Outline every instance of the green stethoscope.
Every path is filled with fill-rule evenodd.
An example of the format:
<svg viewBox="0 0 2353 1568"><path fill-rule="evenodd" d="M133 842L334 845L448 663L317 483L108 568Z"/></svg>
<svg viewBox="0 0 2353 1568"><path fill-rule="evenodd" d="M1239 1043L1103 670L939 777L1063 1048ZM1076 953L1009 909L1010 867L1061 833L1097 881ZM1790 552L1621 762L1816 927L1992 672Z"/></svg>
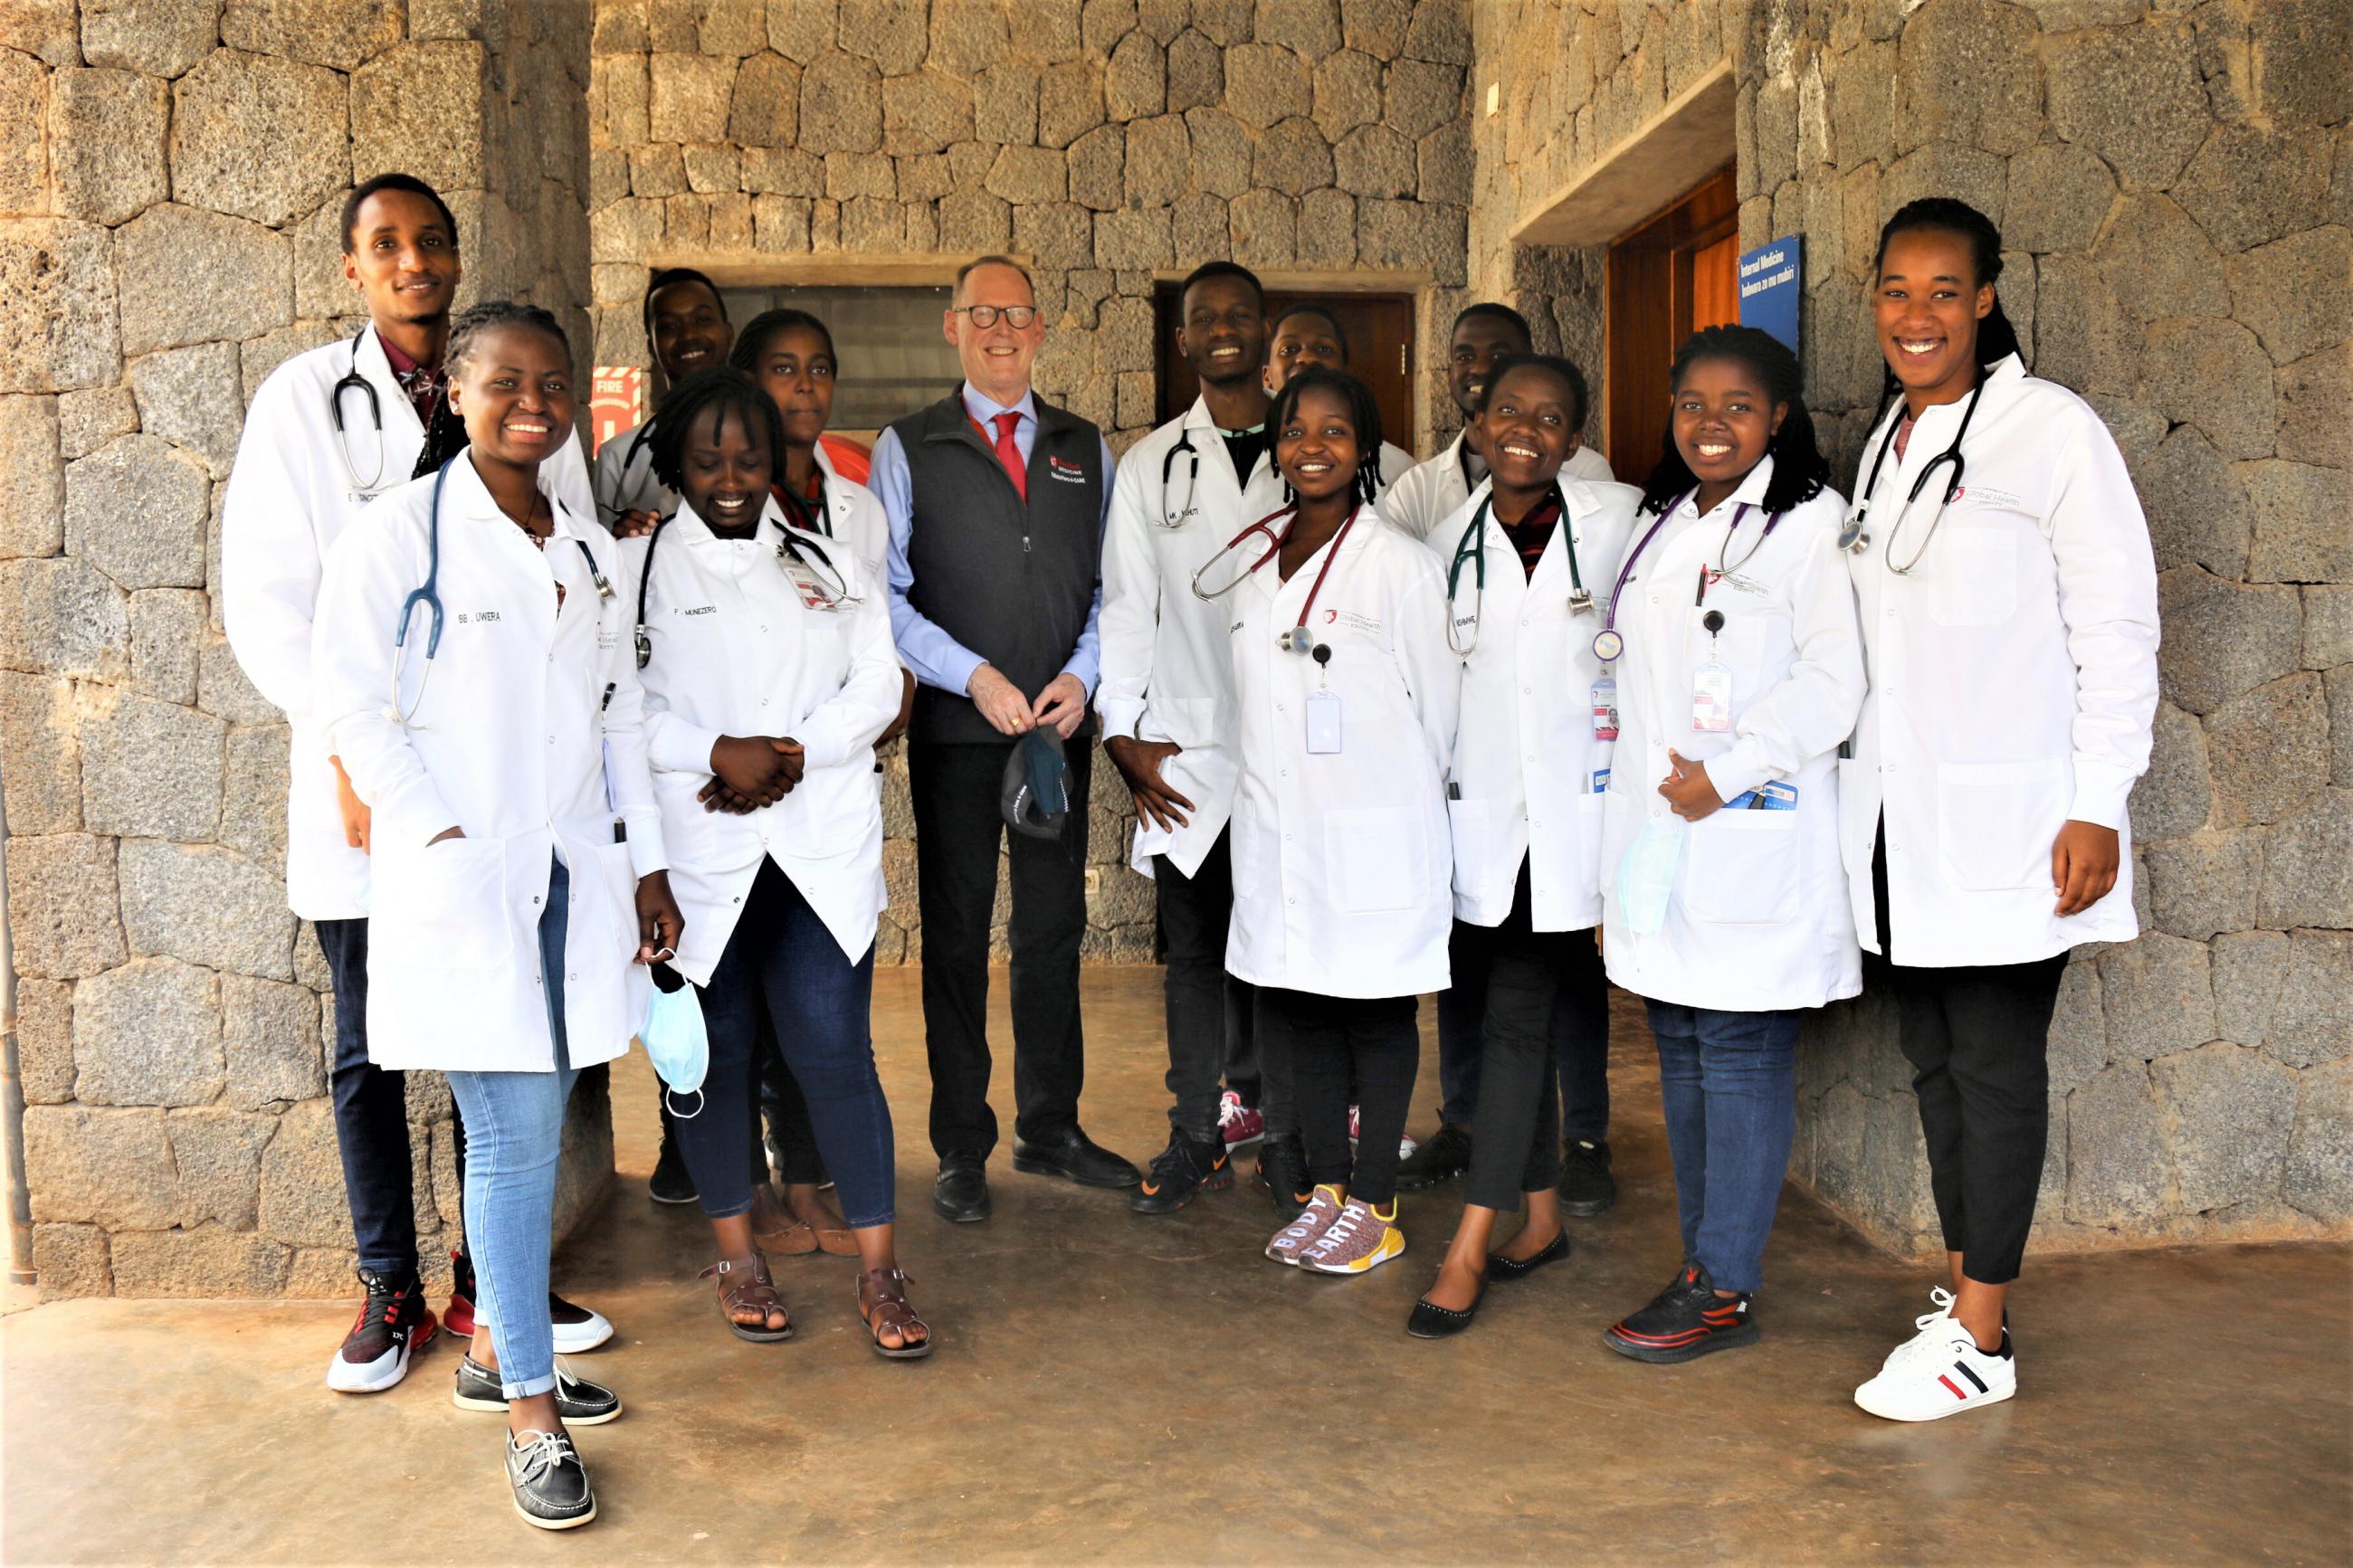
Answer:
<svg viewBox="0 0 2353 1568"><path fill-rule="evenodd" d="M1478 647L1482 615L1485 581L1484 530L1492 504L1492 488L1482 498L1471 521L1458 543L1448 572L1447 595L1449 612L1447 632L1450 649L1466 659ZM1592 607L1593 596L1582 583L1575 544L1572 519L1556 481L1550 493L1561 510L1560 523L1573 584L1567 601L1571 615L1586 613ZM1467 617L1453 614L1461 577L1467 563L1474 569L1474 598L1472 612ZM1467 646L1461 641L1465 624L1470 627Z"/></svg>

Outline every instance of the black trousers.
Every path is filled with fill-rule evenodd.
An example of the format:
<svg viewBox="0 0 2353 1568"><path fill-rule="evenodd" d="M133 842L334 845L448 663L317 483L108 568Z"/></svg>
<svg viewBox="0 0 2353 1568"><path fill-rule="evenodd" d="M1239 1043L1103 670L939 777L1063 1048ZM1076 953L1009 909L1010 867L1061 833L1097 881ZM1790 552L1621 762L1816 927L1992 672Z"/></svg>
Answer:
<svg viewBox="0 0 2353 1568"><path fill-rule="evenodd" d="M1567 1083L1562 1044L1579 1060L1606 1062L1608 1045L1607 980L1592 929L1543 933L1533 931L1531 874L1523 861L1512 910L1501 926L1482 931L1489 961L1474 1138L1465 1202L1505 1213L1518 1210L1522 1194L1547 1189L1560 1179L1560 1117L1554 1093L1556 1069Z"/></svg>
<svg viewBox="0 0 2353 1568"><path fill-rule="evenodd" d="M1394 1197L1399 1142L1405 1130L1419 1056L1417 997L1339 998L1261 986L1257 991L1257 1032L1271 1062L1279 1055L1287 1061L1312 1182L1340 1185L1351 1198L1383 1205ZM1359 1137L1352 1157L1348 1139L1348 1110L1353 1099L1359 1111Z"/></svg>
<svg viewBox="0 0 2353 1568"><path fill-rule="evenodd" d="M917 828L923 998L933 1091L929 1131L935 1152L987 1156L997 1141L997 1119L987 1100L993 1064L987 1035L989 938L1000 842L1009 838L1011 991L1017 1134L1028 1140L1050 1137L1075 1126L1083 1077L1083 1044L1078 996L1080 950L1086 925L1084 893L1091 742L1066 742L1071 784L1070 816L1060 842L1008 833L999 808L999 785L1012 743L919 744L909 747L912 802Z"/></svg>
<svg viewBox="0 0 2353 1568"><path fill-rule="evenodd" d="M1910 1064L1945 1248L1960 1253L1966 1279L1999 1286L2017 1279L2034 1215L2048 1141L2048 1032L2069 954L2010 965L1944 967L1887 966L1898 1005L1900 1048ZM1874 852L1873 879L1882 951L1891 952L1884 831Z"/></svg>
<svg viewBox="0 0 2353 1568"><path fill-rule="evenodd" d="M1198 1142L1217 1142L1221 1083L1253 1107L1260 1102L1260 1080L1254 1042L1252 987L1225 973L1225 958L1233 899L1229 832L1223 833L1190 879L1165 855L1155 858L1154 877L1165 967L1165 1005L1169 1063L1166 1084L1173 1099L1169 1117L1172 1128Z"/></svg>
<svg viewBox="0 0 2353 1568"><path fill-rule="evenodd" d="M1482 1093L1483 1048L1490 1033L1484 1017L1499 928L1480 928L1457 920L1450 940L1451 986L1440 994L1438 1009L1441 1121L1459 1127L1474 1127ZM1610 1112L1607 1028L1582 1029L1571 1015L1558 1015L1553 1041L1560 1108L1556 1121L1562 1142L1604 1142L1609 1135ZM1521 875L1524 884L1527 875L1524 861Z"/></svg>

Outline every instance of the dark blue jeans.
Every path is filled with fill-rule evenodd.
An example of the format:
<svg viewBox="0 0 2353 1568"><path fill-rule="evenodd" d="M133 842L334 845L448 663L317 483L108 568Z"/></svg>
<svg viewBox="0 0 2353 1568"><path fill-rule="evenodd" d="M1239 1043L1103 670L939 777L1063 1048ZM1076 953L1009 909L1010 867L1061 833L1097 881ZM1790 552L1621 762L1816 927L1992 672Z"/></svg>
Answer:
<svg viewBox="0 0 2353 1568"><path fill-rule="evenodd" d="M873 954L871 943L859 960L850 962L818 914L774 861L764 859L729 942L701 997L711 1049L701 1113L675 1121L680 1145L708 1218L743 1215L752 1205L748 1173L753 1121L751 1067L765 1016L773 1021L777 1047L807 1102L812 1131L851 1228L892 1224L894 1217L894 1146L891 1115L875 1070L870 1027Z"/></svg>
<svg viewBox="0 0 2353 1568"><path fill-rule="evenodd" d="M1794 1056L1801 1015L1794 1010L1731 1013L1649 1001L1647 1006L1660 1057L1662 1096L1676 1182L1683 1252L1704 1266L1718 1289L1754 1291L1761 1287L1761 1263L1795 1138Z"/></svg>

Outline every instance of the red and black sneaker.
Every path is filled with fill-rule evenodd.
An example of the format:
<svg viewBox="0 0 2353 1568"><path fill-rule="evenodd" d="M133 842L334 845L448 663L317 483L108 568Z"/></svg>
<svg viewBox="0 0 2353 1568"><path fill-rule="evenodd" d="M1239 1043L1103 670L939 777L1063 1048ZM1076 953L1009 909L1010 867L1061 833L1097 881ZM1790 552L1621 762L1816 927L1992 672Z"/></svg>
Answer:
<svg viewBox="0 0 2353 1568"><path fill-rule="evenodd" d="M1717 1351L1755 1342L1760 1335L1746 1292L1727 1298L1718 1296L1706 1269L1694 1260L1686 1260L1672 1280L1648 1306L1614 1324L1604 1334L1605 1343L1620 1354L1647 1363L1666 1363L1684 1362Z"/></svg>
<svg viewBox="0 0 2353 1568"><path fill-rule="evenodd" d="M551 1290L546 1297L555 1352L560 1354L582 1353L598 1347L613 1337L613 1326L598 1312L571 1302ZM471 1340L476 1331L475 1302L477 1287L470 1258L462 1249L452 1252L453 1282L450 1300L444 1316L452 1335Z"/></svg>
<svg viewBox="0 0 2353 1568"><path fill-rule="evenodd" d="M384 1392L403 1380L414 1352L429 1343L438 1330L435 1316L426 1305L422 1281L413 1269L405 1276L380 1275L364 1268L357 1271L367 1293L355 1321L330 1366L326 1380L329 1387L339 1392L361 1394Z"/></svg>

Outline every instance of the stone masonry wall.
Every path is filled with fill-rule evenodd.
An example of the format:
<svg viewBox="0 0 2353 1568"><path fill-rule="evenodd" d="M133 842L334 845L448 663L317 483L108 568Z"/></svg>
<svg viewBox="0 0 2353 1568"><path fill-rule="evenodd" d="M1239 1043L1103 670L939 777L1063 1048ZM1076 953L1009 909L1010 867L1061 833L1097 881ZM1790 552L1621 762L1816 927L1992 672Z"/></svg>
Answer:
<svg viewBox="0 0 2353 1568"><path fill-rule="evenodd" d="M2164 620L2154 764L2132 800L2140 939L2075 957L2051 1039L2052 1133L2037 1244L2070 1247L2168 1241L2353 1235L2353 474L2351 335L2353 331L2353 13L2337 0L1843 0L1810 5L1794 0L1498 0L1480 5L1475 95L1499 81L1504 113L1478 121L1473 280L1547 310L1565 342L1596 363L1600 340L1599 252L1510 252L1502 231L1724 57L1735 64L1742 245L1796 231L1806 236L1805 351L1810 404L1849 489L1882 378L1865 290L1879 224L1914 196L1950 193L1987 211L2011 246L2000 289L2036 370L2086 395L2112 426L2138 485L2156 545ZM1917 1123L1889 1002L1876 992L1820 1016L1802 1055L1797 1177L1882 1243L1910 1252L1937 1247Z"/></svg>
<svg viewBox="0 0 2353 1568"><path fill-rule="evenodd" d="M27 0L0 7L0 749L34 1248L45 1295L344 1295L353 1260L325 1079L332 1004L315 938L285 910L282 879L287 734L280 715L246 683L220 632L218 510L249 394L281 358L354 331L356 297L340 275L339 205L354 179L404 168L438 184L459 216L467 300L512 294L556 308L586 356L586 6L497 0ZM446 1090L436 1074L410 1077L421 1243L442 1280L459 1215ZM565 1226L610 1176L602 1082L586 1087L566 1148Z"/></svg>
<svg viewBox="0 0 2353 1568"><path fill-rule="evenodd" d="M1461 300L1472 156L1462 107L1471 37L1467 0L596 0L590 115L589 199L597 361L647 363L639 310L649 256L672 260L1008 251L1030 260L1050 327L1035 375L1040 392L1099 424L1119 451L1155 423L1153 281L1212 258L1232 258L1267 273L1420 274L1421 361L1434 364L1448 319ZM1086 956L1091 961L1150 961L1155 929L1150 885L1124 868L1133 816L1124 787L1098 752L1092 787ZM913 834L903 755L886 760L886 862L892 892L877 953L884 963L919 959ZM1423 422L1437 429L1449 408L1431 382ZM1005 879L1001 876L996 948L1004 955Z"/></svg>

